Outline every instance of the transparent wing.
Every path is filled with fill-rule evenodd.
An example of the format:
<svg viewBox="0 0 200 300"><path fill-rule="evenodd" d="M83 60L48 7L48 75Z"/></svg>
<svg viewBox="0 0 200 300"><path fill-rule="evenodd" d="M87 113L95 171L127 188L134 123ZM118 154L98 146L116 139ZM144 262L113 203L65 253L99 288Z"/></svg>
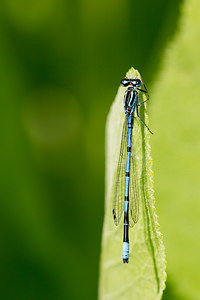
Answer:
<svg viewBox="0 0 200 300"><path fill-rule="evenodd" d="M129 192L129 226L132 227L138 222L139 212L139 200L140 202L142 196L141 187L141 181L139 173L136 166L135 152L134 149L134 142L132 139L131 153L130 172Z"/></svg>
<svg viewBox="0 0 200 300"><path fill-rule="evenodd" d="M113 197L112 201L113 205L113 211L112 209L115 226L116 225L118 225L122 215L122 213L124 209L124 200L125 182L126 164L127 144L127 138L128 126L127 122L128 120L126 116L125 117L122 133L120 151L117 169L115 176L115 177L112 196Z"/></svg>

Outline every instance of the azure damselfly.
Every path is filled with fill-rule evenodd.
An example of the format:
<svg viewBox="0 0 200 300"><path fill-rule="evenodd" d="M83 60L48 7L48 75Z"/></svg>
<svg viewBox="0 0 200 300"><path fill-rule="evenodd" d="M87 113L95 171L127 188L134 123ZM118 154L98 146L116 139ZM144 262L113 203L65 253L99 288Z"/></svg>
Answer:
<svg viewBox="0 0 200 300"><path fill-rule="evenodd" d="M124 263L128 263L129 257L129 227L133 227L138 221L139 209L139 201L141 193L140 180L138 177L136 168L134 150L134 145L132 135L135 117L137 117L144 126L152 133L148 126L142 121L139 115L139 107L149 100L149 95L146 87L142 80L143 79L132 79L125 78L121 80L121 84L123 87L127 87L124 97L124 107L125 117L122 134L119 158L117 168L116 179L114 184L113 197L113 216L115 225L119 224L123 212L124 210L124 226L123 243L122 258ZM146 100L139 104L139 93L145 93L147 96Z"/></svg>

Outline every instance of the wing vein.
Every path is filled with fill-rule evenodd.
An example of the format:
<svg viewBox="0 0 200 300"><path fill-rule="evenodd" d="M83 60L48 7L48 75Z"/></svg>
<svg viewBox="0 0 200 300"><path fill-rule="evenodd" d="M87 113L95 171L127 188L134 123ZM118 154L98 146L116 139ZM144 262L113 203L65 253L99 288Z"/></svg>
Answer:
<svg viewBox="0 0 200 300"><path fill-rule="evenodd" d="M112 192L113 197L112 201L113 205L113 211L112 209L115 226L116 225L118 225L120 221L122 214L124 206L124 200L125 182L126 162L127 147L127 143L128 123L127 122L128 120L126 116L125 117L122 132L121 143L119 157L114 183L113 190L113 194Z"/></svg>

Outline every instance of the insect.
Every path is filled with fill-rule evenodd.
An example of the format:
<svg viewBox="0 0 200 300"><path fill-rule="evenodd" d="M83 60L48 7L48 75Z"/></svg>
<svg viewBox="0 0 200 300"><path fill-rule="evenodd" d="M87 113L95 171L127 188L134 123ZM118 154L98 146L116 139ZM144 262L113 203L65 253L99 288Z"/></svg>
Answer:
<svg viewBox="0 0 200 300"><path fill-rule="evenodd" d="M129 227L133 227L138 221L139 210L140 188L139 180L136 168L134 152L134 145L132 139L132 134L135 116L137 117L144 126L153 134L149 128L141 119L139 115L139 107L149 100L149 95L145 85L141 79L131 79L125 78L121 80L121 86L127 87L124 97L124 106L125 118L122 133L121 144L116 176L113 193L113 216L115 225L119 224L123 212L124 210L124 223L123 244L122 257L123 263L128 263L129 257ZM147 95L147 99L141 103L139 103L139 93L144 93Z"/></svg>

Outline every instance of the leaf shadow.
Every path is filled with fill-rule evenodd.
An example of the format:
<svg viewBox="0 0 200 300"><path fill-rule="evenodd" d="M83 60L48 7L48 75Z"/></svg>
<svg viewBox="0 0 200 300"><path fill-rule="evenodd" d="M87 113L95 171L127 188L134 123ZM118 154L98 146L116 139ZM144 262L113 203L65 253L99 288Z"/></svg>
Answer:
<svg viewBox="0 0 200 300"><path fill-rule="evenodd" d="M157 285L157 293L161 292L160 291L160 279L159 277L157 264L156 257L156 248L158 248L158 238L157 240L155 221L153 217L154 212L148 200L146 193L147 188L146 188L148 172L147 169L147 143L146 139L145 134L146 127L142 124L141 125L142 147L142 157L143 155L142 164L142 172L141 191L142 195L141 196L142 200L143 212L144 227L145 243L149 252L150 252L152 259L155 276L156 281ZM142 120L145 120L145 107L143 104L140 109L140 116Z"/></svg>

